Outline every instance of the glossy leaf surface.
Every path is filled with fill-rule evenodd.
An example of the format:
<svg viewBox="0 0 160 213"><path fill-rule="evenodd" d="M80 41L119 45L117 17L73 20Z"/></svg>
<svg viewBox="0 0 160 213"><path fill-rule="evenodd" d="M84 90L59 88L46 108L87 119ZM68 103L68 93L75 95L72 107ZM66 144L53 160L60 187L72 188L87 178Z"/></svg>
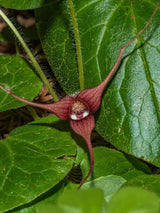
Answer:
<svg viewBox="0 0 160 213"><path fill-rule="evenodd" d="M115 150L109 149L105 147L95 147L94 150L95 163L93 171L93 173L88 180L93 180L102 176L115 175L123 177L124 179L129 180L135 177L139 176L143 174L150 174L150 170L147 166L147 165L136 159L126 154L121 153ZM87 154L83 160L82 160L81 165L82 171L85 178L85 176L89 167L89 160Z"/></svg>
<svg viewBox="0 0 160 213"><path fill-rule="evenodd" d="M0 70L0 84L3 83L7 84L10 88L5 87L7 88L5 89L11 89L12 92L21 97L25 97L28 100L32 101L34 97L38 95L42 88L42 83L40 79L34 72L31 68L29 64L22 58L18 56L16 56L0 55L0 65L1 63ZM4 91L0 90L0 111L5 111L11 109L17 108L21 106L26 105L25 104L15 99L6 93Z"/></svg>
<svg viewBox="0 0 160 213"><path fill-rule="evenodd" d="M0 142L0 173L1 171L0 180L0 213L5 211L29 202L35 199L45 192L47 191L60 182L69 172L73 165L74 158L76 151L76 145L71 137L69 133L58 131L55 127L59 119L53 116L48 117L44 118L37 121L16 129L12 131L8 138Z"/></svg>
<svg viewBox="0 0 160 213"><path fill-rule="evenodd" d="M20 0L22 1L16 0L0 0L0 4L4 6L5 7L15 9L19 9L23 10L28 9L32 9L44 6L45 5L50 3L51 2L53 1L51 0Z"/></svg>

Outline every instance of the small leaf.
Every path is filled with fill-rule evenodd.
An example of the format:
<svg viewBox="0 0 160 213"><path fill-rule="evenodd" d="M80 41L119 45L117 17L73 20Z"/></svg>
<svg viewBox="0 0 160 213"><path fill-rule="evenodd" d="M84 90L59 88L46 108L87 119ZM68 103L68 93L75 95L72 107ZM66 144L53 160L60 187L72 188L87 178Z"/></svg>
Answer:
<svg viewBox="0 0 160 213"><path fill-rule="evenodd" d="M125 179L119 176L111 175L107 175L109 176L102 176L96 179L90 181L86 183L85 182L81 189L84 190L82 189L87 189L93 187L98 188L102 190L103 190L104 194L105 200L108 202L116 191L118 191L121 187L126 181Z"/></svg>
<svg viewBox="0 0 160 213"><path fill-rule="evenodd" d="M32 9L44 6L45 5L50 3L51 2L53 1L51 0L22 0L24 1L15 0L9 1L11 0L0 0L0 5L1 5L8 8L15 9L22 9L20 10Z"/></svg>
<svg viewBox="0 0 160 213"><path fill-rule="evenodd" d="M109 203L107 210L107 213L127 213L131 212L140 213L148 213L150 212L155 213L159 213L160 211L160 204L158 196L155 194L149 191L138 188L126 187L128 188L124 188L119 191L114 195Z"/></svg>
<svg viewBox="0 0 160 213"><path fill-rule="evenodd" d="M59 123L59 119L54 116L48 116L50 117L43 118L19 128L18 128L11 132L7 139L1 142L0 143L0 196L0 211L2 212L13 208L31 201L50 189L61 181L68 173L72 167L76 150L76 146L69 133L60 131L55 128L57 123Z"/></svg>
<svg viewBox="0 0 160 213"><path fill-rule="evenodd" d="M22 58L18 56L14 56L0 55L0 65L1 63L0 70L0 84L3 83L7 84L11 89L12 92L21 97L25 97L27 99L31 101L37 95L38 95L42 87L42 83L40 79L34 72L31 68L31 66ZM6 93L4 91L0 90L0 111L4 111L22 106L26 105L25 104L17 100ZM10 88L5 88L8 89Z"/></svg>

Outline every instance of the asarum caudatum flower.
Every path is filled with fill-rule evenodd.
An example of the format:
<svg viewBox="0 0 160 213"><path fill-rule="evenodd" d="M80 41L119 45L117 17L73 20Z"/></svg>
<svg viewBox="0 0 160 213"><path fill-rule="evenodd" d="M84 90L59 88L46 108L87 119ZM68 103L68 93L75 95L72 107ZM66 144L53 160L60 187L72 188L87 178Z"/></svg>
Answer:
<svg viewBox="0 0 160 213"><path fill-rule="evenodd" d="M17 96L8 90L3 87L4 84L0 84L0 89L1 89L10 95L18 100L34 107L36 107L44 109L53 113L63 120L69 120L71 128L79 135L83 137L87 144L90 156L90 167L89 171L87 175L80 184L79 187L80 188L90 175L92 171L94 164L94 159L91 140L91 134L95 124L93 113L99 109L101 102L101 97L104 89L107 83L110 81L114 74L121 60L124 49L136 39L148 26L150 24L160 2L156 5L156 6L154 11L150 19L144 28L134 37L126 44L121 48L119 55L113 67L104 81L97 86L93 88L89 89L85 89L85 90L75 95L67 97L62 98L61 100L55 103L47 104L43 104L31 102Z"/></svg>

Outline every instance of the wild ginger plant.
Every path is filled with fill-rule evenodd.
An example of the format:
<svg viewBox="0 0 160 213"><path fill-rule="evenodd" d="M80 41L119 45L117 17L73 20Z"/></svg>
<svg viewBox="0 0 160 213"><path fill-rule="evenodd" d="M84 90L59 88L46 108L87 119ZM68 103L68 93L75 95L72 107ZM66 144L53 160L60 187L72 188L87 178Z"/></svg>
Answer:
<svg viewBox="0 0 160 213"><path fill-rule="evenodd" d="M118 56L114 63L113 67L107 76L103 81L99 83L99 85L94 87L90 89L84 89L84 83L83 66L85 67L85 63L83 64L83 58L81 54L83 53L83 49L81 48L81 44L80 33L77 32L79 25L77 25L80 20L76 18L83 8L77 3L77 7L82 8L75 12L75 8L76 4L71 1L68 1L68 5L70 10L71 20L73 24L73 29L77 54L76 56L79 73L80 87L82 91L72 95L63 98L57 102L52 104L41 104L28 101L22 98L11 92L12 88L8 89L4 88L4 84L8 84L8 88L11 86L6 82L2 82L0 88L7 93L20 101L30 105L36 107L42 108L54 113L56 115L63 120L70 120L70 124L72 129L78 134L83 137L88 146L90 157L90 167L89 171L80 184L79 188L81 187L91 174L94 164L94 158L91 141L91 134L95 124L93 113L99 109L101 102L102 94L106 86L110 81L113 76L117 70L119 65L121 65L123 52L134 40L138 38L149 25L151 22L155 14L159 4L159 2L156 6L153 12L151 17L145 26L140 32L129 41L120 48L120 51ZM29 54L31 60L34 65L40 70L38 64L36 63L29 50L25 45L22 40L22 45ZM123 120L120 128L119 129L121 135L123 130ZM54 93L53 97L57 100L58 99L55 93ZM93 4L86 4L86 7L90 7ZM135 21L135 17L133 16L130 18ZM126 11L129 11L128 7L125 7ZM97 48L98 53L100 51L99 46ZM6 16L2 15L6 21ZM42 73L42 79L45 78ZM93 59L91 58L86 63ZM39 14L43 11L39 11L41 12L38 12ZM107 25L105 25L104 31ZM101 40L101 43L105 42ZM101 65L99 64L99 70ZM15 26L10 26L13 28ZM138 47L139 49L143 47ZM66 86L69 87L70 85ZM102 1L99 2L102 3Z"/></svg>

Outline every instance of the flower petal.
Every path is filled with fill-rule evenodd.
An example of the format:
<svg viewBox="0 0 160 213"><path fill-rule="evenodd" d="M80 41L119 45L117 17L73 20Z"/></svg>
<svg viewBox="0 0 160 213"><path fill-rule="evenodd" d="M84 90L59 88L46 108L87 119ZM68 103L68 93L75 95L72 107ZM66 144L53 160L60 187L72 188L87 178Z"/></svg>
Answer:
<svg viewBox="0 0 160 213"><path fill-rule="evenodd" d="M78 188L80 188L83 184L88 178L92 172L92 171L94 164L94 158L92 146L91 139L91 134L94 127L95 123L93 115L90 115L85 118L81 120L70 120L70 124L73 130L78 134L83 137L87 144L89 152L90 158L90 167L89 171L87 175L80 184Z"/></svg>
<svg viewBox="0 0 160 213"><path fill-rule="evenodd" d="M91 113L96 111L99 107L101 103L101 98L103 91L103 90L105 86L104 84L101 84L95 87L90 89L86 89L79 93L76 97L81 100L87 104L89 108Z"/></svg>
<svg viewBox="0 0 160 213"><path fill-rule="evenodd" d="M54 113L55 114L61 119L63 120L67 120L71 117L69 117L69 112L72 101L73 103L74 98L72 97L65 97L63 98L59 101L55 103L51 104L46 104L47 106L45 107L49 108L47 110Z"/></svg>
<svg viewBox="0 0 160 213"><path fill-rule="evenodd" d="M51 112L58 116L60 119L64 120L68 120L69 118L69 112L70 106L74 99L73 97L67 97L63 98L59 101L55 103L47 104L36 103L34 102L28 101L24 99L19 97L11 92L0 85L0 89L1 89L16 99L22 102L32 106L35 107L41 108Z"/></svg>

